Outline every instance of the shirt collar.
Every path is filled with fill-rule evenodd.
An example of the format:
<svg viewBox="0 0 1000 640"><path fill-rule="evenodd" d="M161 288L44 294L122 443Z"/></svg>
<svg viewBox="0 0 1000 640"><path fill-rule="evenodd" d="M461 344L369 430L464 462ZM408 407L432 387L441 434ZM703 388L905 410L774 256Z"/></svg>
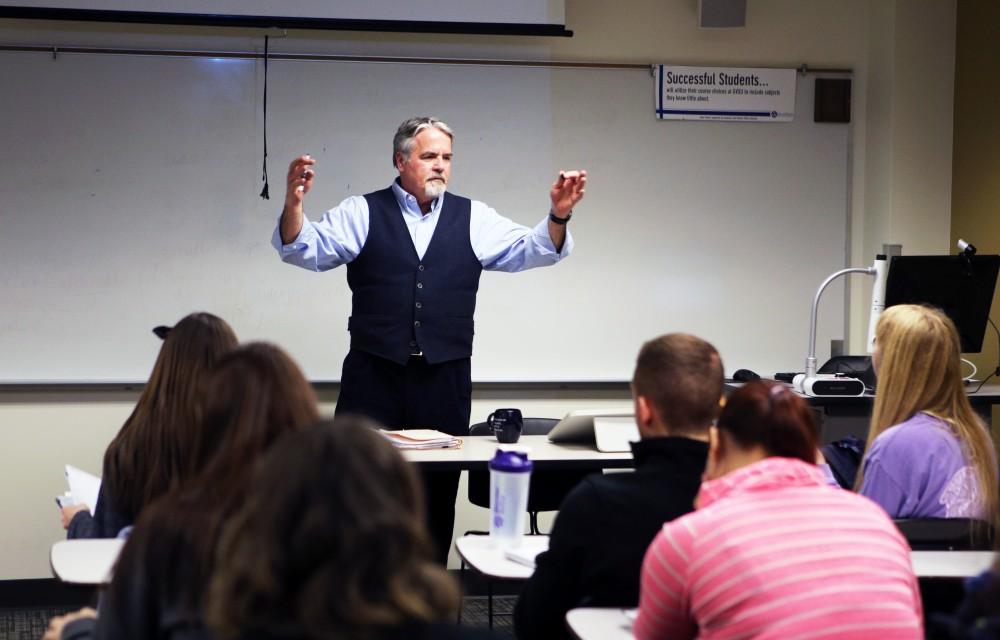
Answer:
<svg viewBox="0 0 1000 640"><path fill-rule="evenodd" d="M777 457L770 457L733 471L719 478L703 482L695 503L698 508L703 508L717 501L729 496L742 493L771 490L788 487L825 486L826 482L822 473L817 466L797 459Z"/></svg>
<svg viewBox="0 0 1000 640"><path fill-rule="evenodd" d="M697 474L701 474L704 469L708 450L708 443L690 438L673 436L659 436L655 437L646 437L630 443L636 469L643 468L647 466L664 466L678 470L682 470L688 467L695 469Z"/></svg>
<svg viewBox="0 0 1000 640"><path fill-rule="evenodd" d="M419 204L414 196L403 189L398 177L392 183L391 188L399 206L404 215L415 216L418 218L424 218L425 216L421 210ZM440 212L444 198L439 196L432 203L431 209L426 216L435 216Z"/></svg>

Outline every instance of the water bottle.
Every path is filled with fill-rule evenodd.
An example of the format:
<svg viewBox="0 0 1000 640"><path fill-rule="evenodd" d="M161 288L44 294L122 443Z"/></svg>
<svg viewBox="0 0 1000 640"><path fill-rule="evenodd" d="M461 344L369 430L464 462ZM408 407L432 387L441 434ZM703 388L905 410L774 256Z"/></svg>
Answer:
<svg viewBox="0 0 1000 640"><path fill-rule="evenodd" d="M499 547L511 548L519 545L524 533L527 509L530 476L533 466L526 452L498 449L489 464L490 472L490 537L493 544Z"/></svg>

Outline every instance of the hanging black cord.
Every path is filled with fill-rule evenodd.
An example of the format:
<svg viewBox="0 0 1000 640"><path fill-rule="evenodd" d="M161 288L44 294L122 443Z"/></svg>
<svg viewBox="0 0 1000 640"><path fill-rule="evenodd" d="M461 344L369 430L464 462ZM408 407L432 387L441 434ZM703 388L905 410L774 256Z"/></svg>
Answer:
<svg viewBox="0 0 1000 640"><path fill-rule="evenodd" d="M263 131L264 143L263 166L263 173L262 177L264 182L262 190L259 195L264 199L269 200L269 189L267 171L267 94L268 62L269 36L265 36L264 69L263 108Z"/></svg>
<svg viewBox="0 0 1000 640"><path fill-rule="evenodd" d="M978 393L986 382L996 375L1000 375L1000 330L990 317L987 318L997 334L998 342L998 365L990 375L984 378L973 392L973 394Z"/></svg>

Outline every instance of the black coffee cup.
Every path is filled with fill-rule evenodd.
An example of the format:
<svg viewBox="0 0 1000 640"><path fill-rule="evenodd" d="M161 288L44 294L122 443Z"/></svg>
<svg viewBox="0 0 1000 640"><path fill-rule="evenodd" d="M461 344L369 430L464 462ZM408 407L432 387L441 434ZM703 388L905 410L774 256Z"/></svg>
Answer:
<svg viewBox="0 0 1000 640"><path fill-rule="evenodd" d="M515 408L498 409L489 415L486 421L488 426L493 431L499 443L515 443L519 440L523 427L523 418L520 410Z"/></svg>

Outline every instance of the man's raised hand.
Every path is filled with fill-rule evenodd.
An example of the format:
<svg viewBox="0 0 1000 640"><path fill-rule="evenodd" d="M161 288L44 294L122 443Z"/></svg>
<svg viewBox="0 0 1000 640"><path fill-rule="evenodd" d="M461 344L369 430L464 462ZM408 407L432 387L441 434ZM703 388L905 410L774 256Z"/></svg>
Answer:
<svg viewBox="0 0 1000 640"><path fill-rule="evenodd" d="M552 213L558 217L564 218L570 214L574 207L584 197L587 174L586 170L560 171L559 175L550 190L550 196L552 207Z"/></svg>
<svg viewBox="0 0 1000 640"><path fill-rule="evenodd" d="M304 218L303 205L304 196L310 189L316 173L311 169L316 160L307 154L298 157L291 162L286 179L286 192L285 201L280 222L280 234L283 244L287 244L297 237L302 227Z"/></svg>
<svg viewBox="0 0 1000 640"><path fill-rule="evenodd" d="M286 193L285 202L286 206L301 207L305 195L311 188L315 173L312 168L316 161L309 155L302 155L292 161L289 168L286 180Z"/></svg>

